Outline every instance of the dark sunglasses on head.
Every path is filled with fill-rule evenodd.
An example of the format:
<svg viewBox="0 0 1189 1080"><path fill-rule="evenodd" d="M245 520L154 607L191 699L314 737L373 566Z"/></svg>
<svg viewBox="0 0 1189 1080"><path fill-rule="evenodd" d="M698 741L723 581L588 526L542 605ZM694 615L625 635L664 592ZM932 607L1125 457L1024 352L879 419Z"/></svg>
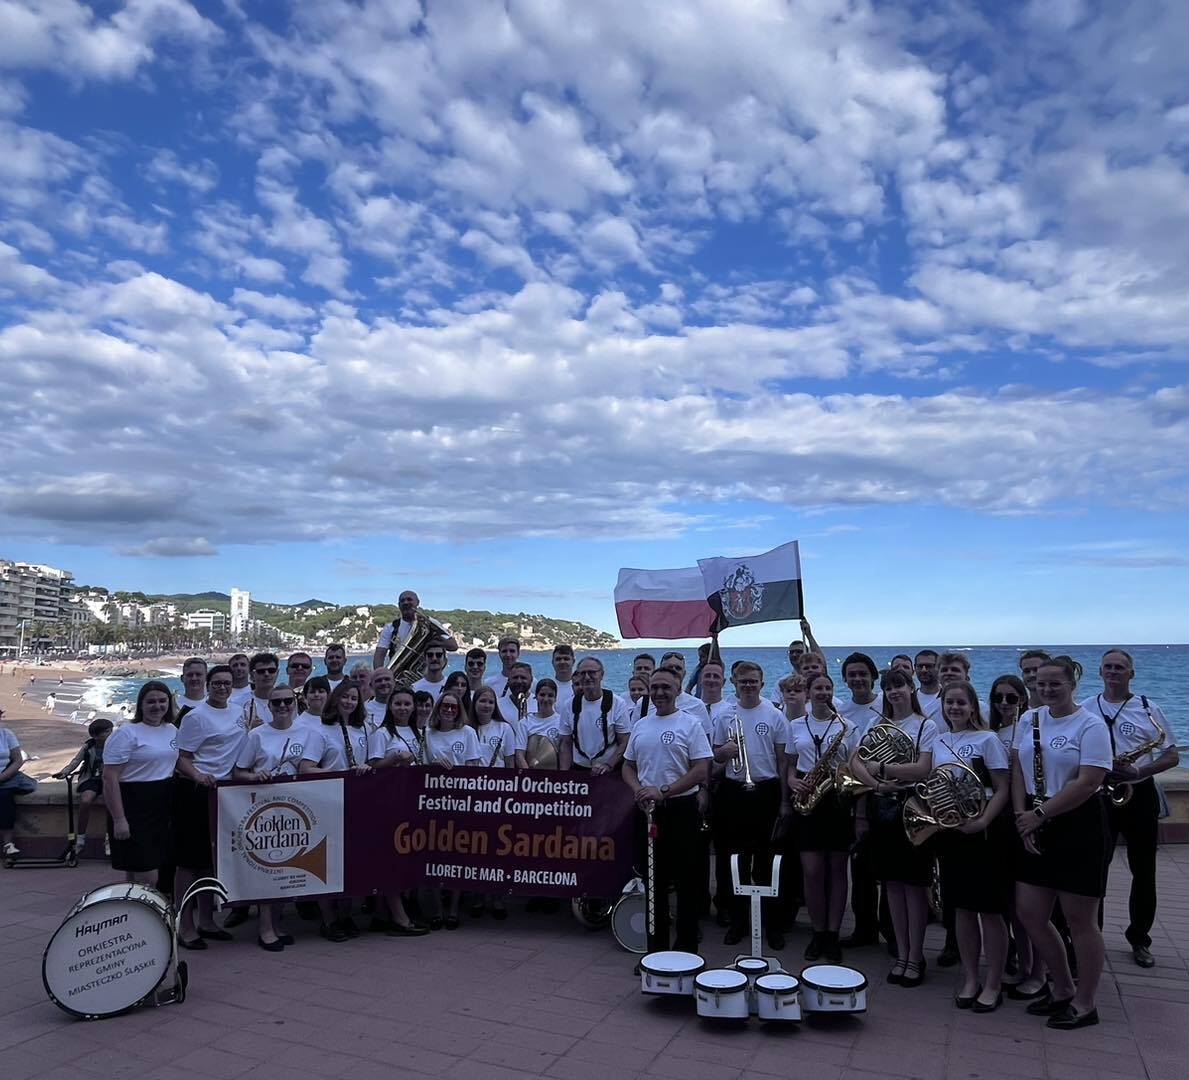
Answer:
<svg viewBox="0 0 1189 1080"><path fill-rule="evenodd" d="M1001 693L993 695L993 700L997 703L1018 704L1020 700L1019 696L1014 693Z"/></svg>

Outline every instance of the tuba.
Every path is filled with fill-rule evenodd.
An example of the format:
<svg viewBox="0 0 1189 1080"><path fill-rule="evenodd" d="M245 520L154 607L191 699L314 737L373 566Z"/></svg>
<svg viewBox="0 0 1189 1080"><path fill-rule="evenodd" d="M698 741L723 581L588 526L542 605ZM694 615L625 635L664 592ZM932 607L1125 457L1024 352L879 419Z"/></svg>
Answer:
<svg viewBox="0 0 1189 1080"><path fill-rule="evenodd" d="M862 739L857 749L858 757L866 764L881 764L890 765L911 764L917 760L917 749L912 738L892 723L880 723L873 726ZM840 797L856 797L871 790L866 783L852 773L847 763L842 763L837 770L833 781Z"/></svg>
<svg viewBox="0 0 1189 1080"><path fill-rule="evenodd" d="M964 764L956 762L948 762L937 767L923 780L916 784L904 807L903 822L906 834L913 845L918 847L940 830L954 829L982 814L987 803L984 784L975 771Z"/></svg>
<svg viewBox="0 0 1189 1080"><path fill-rule="evenodd" d="M421 612L417 612L416 619L412 628L404 640L394 644L387 665L394 675L396 688L407 689L424 675L425 653L430 645L449 635L447 630L435 620Z"/></svg>

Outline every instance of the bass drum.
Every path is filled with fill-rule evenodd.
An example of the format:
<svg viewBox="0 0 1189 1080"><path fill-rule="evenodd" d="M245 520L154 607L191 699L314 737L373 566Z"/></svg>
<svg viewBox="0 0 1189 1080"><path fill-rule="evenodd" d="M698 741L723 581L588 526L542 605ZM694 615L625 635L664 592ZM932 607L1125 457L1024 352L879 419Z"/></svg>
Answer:
<svg viewBox="0 0 1189 1080"><path fill-rule="evenodd" d="M42 980L50 999L68 1014L87 1020L124 1013L153 995L171 971L174 952L173 910L167 898L155 889L137 882L107 885L84 894L55 933L43 953Z"/></svg>
<svg viewBox="0 0 1189 1080"><path fill-rule="evenodd" d="M610 916L612 932L618 944L626 951L643 955L648 952L647 931L647 915L644 886L640 878L635 878L626 886L622 895L615 903Z"/></svg>

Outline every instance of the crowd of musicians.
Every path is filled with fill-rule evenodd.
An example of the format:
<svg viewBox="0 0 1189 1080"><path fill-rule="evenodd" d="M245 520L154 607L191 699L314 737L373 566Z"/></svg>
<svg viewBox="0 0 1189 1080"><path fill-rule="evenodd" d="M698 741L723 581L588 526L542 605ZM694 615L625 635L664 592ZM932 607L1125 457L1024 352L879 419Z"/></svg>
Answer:
<svg viewBox="0 0 1189 1080"><path fill-rule="evenodd" d="M779 951L802 903L812 927L804 958L838 963L845 948L888 942L888 983L915 988L926 979L925 930L931 916L945 923L947 943L935 963L961 967L955 1006L990 1013L1011 997L1058 1029L1097 1023L1095 996L1103 966L1102 903L1113 847L1123 837L1132 880L1126 937L1137 965L1151 968L1159 794L1154 775L1177 764L1176 744L1158 704L1132 689L1134 661L1120 648L1101 658L1101 689L1085 688L1077 661L1035 650L1022 653L1018 672L1000 674L981 701L963 654L929 650L895 657L884 671L862 652L844 658L837 684L811 634L789 646L789 672L774 680L751 660L725 665L704 646L692 674L678 652L636 656L626 696L603 688L603 663L559 644L548 675L521 661L514 637L499 643L500 671L491 675L483 649L466 652L462 669L445 674L454 639L436 627L412 685L385 663L424 622L412 592L400 597L401 618L385 629L372 662L346 670L346 651L332 644L317 677L309 654L240 656L223 665L187 660L178 697L159 681L141 687L133 721L100 738L103 790L111 820L112 864L133 879L155 884L163 867L176 868L175 894L212 866L207 789L227 778L258 780L310 772L440 766L545 767L620 775L654 826L655 928L648 947L696 951L711 908L730 945L748 934L748 906L731 890L730 857L738 854L742 881L767 882L774 854L784 854L780 895L763 903L767 944ZM504 898L433 889L376 899L370 928L409 936L460 926L460 910L506 918ZM195 949L230 936L201 902L186 914L180 944ZM339 942L360 932L347 901L317 901L321 934ZM273 952L294 943L280 923L280 904L260 904L258 944ZM850 936L839 938L847 907L855 918Z"/></svg>

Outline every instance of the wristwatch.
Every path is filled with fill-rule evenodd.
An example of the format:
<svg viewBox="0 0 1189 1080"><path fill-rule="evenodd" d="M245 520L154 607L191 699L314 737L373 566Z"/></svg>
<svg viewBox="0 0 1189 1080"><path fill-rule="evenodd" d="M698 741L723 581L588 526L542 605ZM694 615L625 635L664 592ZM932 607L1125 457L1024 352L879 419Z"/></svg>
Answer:
<svg viewBox="0 0 1189 1080"><path fill-rule="evenodd" d="M667 785L662 785L659 789L662 798L667 798L669 791L669 785L665 784Z"/></svg>
<svg viewBox="0 0 1189 1080"><path fill-rule="evenodd" d="M1036 816L1041 819L1045 818L1045 812L1042 805L1038 805L1033 808L1033 811Z"/></svg>

